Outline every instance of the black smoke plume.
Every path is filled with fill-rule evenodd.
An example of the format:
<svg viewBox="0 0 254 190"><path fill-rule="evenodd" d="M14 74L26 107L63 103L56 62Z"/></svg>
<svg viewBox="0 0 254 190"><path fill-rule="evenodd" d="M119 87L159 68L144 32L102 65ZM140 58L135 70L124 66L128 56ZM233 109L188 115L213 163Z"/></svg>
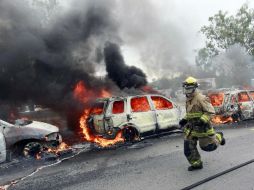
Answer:
<svg viewBox="0 0 254 190"><path fill-rule="evenodd" d="M143 72L143 71L133 66L127 66L124 61L123 57L121 54L119 46L116 44L108 42L105 47L104 52L104 57L106 65L106 70L108 74L108 77L114 81L118 86L120 89L129 88L138 88L146 85L147 83L146 76Z"/></svg>
<svg viewBox="0 0 254 190"><path fill-rule="evenodd" d="M118 93L120 88L140 87L146 83L145 73L135 67L129 67L125 65L118 46L115 44L107 44L105 51L105 58L109 79L95 77L96 66L101 65L103 58L103 53L100 53L107 41L112 41L116 42L120 41L118 34L118 27L111 12L114 3L109 3L102 0L84 1L75 0L73 8L62 15L56 15L46 24L40 20L43 19L27 4L18 0L0 0L0 90L1 88L0 99L2 104L9 104L13 107L30 102L49 107L57 111L66 112L69 119L69 126L74 126L78 125L79 117L84 108L88 104L82 104L73 98L73 90L79 81L83 81L88 89L92 89L99 92L101 88ZM116 86L112 81L116 82Z"/></svg>

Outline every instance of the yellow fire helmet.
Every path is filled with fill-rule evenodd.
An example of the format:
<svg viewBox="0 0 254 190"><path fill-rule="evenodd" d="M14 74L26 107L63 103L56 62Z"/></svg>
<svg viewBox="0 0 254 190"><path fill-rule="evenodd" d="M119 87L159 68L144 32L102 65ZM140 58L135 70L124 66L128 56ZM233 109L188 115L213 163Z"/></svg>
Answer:
<svg viewBox="0 0 254 190"><path fill-rule="evenodd" d="M191 77L186 78L186 80L184 82L185 85L193 85L197 87L198 86L197 79L194 79L196 78L189 76Z"/></svg>
<svg viewBox="0 0 254 190"><path fill-rule="evenodd" d="M183 90L185 95L194 93L195 90L198 86L197 79L196 79L193 77L188 77L183 83Z"/></svg>

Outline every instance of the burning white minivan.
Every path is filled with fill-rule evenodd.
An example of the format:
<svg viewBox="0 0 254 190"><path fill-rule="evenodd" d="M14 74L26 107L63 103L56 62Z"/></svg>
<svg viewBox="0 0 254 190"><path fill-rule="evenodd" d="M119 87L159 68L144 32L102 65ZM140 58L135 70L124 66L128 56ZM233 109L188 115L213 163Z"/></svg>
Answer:
<svg viewBox="0 0 254 190"><path fill-rule="evenodd" d="M178 128L179 121L183 114L182 109L178 105L168 98L164 96L160 95L135 95L137 96L117 97L105 98L97 100L90 112L88 122L88 126L93 134L102 136L108 139L114 139L116 135L120 131L122 131L122 135L125 141L134 141L143 137L160 133Z"/></svg>
<svg viewBox="0 0 254 190"><path fill-rule="evenodd" d="M216 115L213 119L213 122L218 124L230 122L236 122L244 120L253 119L254 117L254 106L253 91L245 90L239 90L235 89L237 90L222 90L212 91L208 93L209 99L210 97L211 102L215 109Z"/></svg>
<svg viewBox="0 0 254 190"><path fill-rule="evenodd" d="M7 152L16 152L21 154L24 156L34 156L45 147L56 147L62 142L62 138L59 132L59 128L53 125L44 122L34 121L20 119L16 120L14 124L12 124L2 120L0 120L0 163L6 160L6 156Z"/></svg>

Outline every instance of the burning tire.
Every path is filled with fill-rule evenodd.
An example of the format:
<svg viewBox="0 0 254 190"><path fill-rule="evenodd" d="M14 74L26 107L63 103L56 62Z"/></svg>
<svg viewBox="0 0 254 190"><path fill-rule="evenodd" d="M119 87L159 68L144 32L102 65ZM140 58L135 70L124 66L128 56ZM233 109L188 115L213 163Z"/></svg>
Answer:
<svg viewBox="0 0 254 190"><path fill-rule="evenodd" d="M136 129L132 127L125 127L122 131L122 137L123 137L125 142L133 142L137 140L138 138L138 133Z"/></svg>
<svg viewBox="0 0 254 190"><path fill-rule="evenodd" d="M36 158L36 157L38 154L38 153L42 151L43 147L41 144L42 143L36 142L30 142L26 144L23 149L22 153L24 157L29 158L33 157Z"/></svg>

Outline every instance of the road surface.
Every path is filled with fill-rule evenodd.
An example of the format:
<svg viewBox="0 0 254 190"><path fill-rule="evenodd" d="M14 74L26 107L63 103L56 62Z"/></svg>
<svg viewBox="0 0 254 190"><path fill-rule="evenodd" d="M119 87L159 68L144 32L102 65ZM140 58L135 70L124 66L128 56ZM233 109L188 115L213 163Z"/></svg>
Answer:
<svg viewBox="0 0 254 190"><path fill-rule="evenodd" d="M161 189L174 190L181 189L196 182L254 158L254 125L245 123L240 126L230 127L224 127L219 130L223 131L226 138L226 145L220 147L213 152L205 152L200 150L204 166L203 170L193 171L187 171L188 164L183 153L183 139L181 134L177 134L158 138L148 139L134 145L121 147L109 150L89 149L71 158L54 165L46 167L20 181L16 184L7 188L16 190L27 189L53 189L102 190L106 189L115 190L144 189L148 190ZM193 189L233 189L254 189L254 165L253 163L199 186ZM21 168L22 164L18 164L4 168L0 168L0 185L6 185L17 178L31 174L33 170L41 165L48 165L55 162L50 162L44 163L41 161L37 162L25 162L25 166Z"/></svg>

